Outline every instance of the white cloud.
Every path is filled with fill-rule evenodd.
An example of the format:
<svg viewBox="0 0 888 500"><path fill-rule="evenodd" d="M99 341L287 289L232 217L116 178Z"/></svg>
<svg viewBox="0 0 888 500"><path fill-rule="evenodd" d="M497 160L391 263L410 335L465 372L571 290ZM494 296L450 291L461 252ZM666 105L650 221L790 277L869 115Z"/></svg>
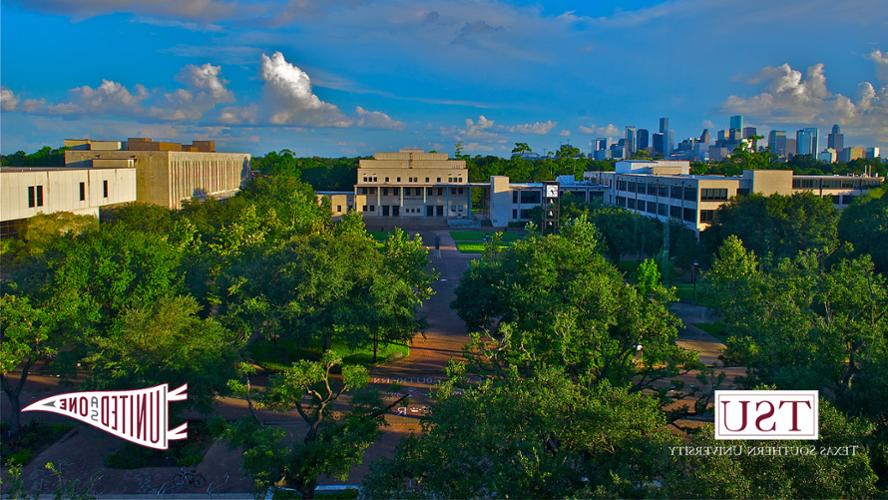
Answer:
<svg viewBox="0 0 888 500"><path fill-rule="evenodd" d="M570 137L571 135L571 134L570 130L564 129L560 131L559 135L562 137Z"/></svg>
<svg viewBox="0 0 888 500"><path fill-rule="evenodd" d="M588 126L579 126L578 129L581 133L602 137L613 138L622 136L621 130L614 124L610 123L605 126L597 126L593 124Z"/></svg>
<svg viewBox="0 0 888 500"><path fill-rule="evenodd" d="M135 84L133 92L119 82L103 79L101 84L95 88L85 85L70 90L70 100L62 103L49 105L48 110L50 114L93 114L126 115L137 114L141 112L141 104L148 96L148 91L142 84Z"/></svg>
<svg viewBox="0 0 888 500"><path fill-rule="evenodd" d="M724 112L745 114L762 122L797 124L802 123L826 125L837 122L845 126L853 134L888 137L888 84L878 89L870 82L861 82L856 100L842 94L831 92L828 87L823 64L817 64L808 68L805 75L786 64L776 67L766 67L749 81L764 87L760 93L747 97L730 95L722 106Z"/></svg>
<svg viewBox="0 0 888 500"><path fill-rule="evenodd" d="M220 77L221 71L221 67L207 63L201 66L190 64L181 70L177 78L180 81L200 91L205 92L211 97L214 102L224 103L233 101L234 97L231 91L227 89L225 85L227 82Z"/></svg>
<svg viewBox="0 0 888 500"><path fill-rule="evenodd" d="M544 135L550 132L557 124L555 121L549 120L548 121L540 122L527 123L509 126L505 128L508 132L515 133L539 135Z"/></svg>
<svg viewBox="0 0 888 500"><path fill-rule="evenodd" d="M406 127L403 122L393 119L385 113L377 111L369 111L358 105L355 110L357 116L356 125L369 128L396 130L402 130Z"/></svg>
<svg viewBox="0 0 888 500"><path fill-rule="evenodd" d="M0 87L0 108L4 111L12 111L16 109L19 103L19 99L14 93L14 92L6 88Z"/></svg>
<svg viewBox="0 0 888 500"><path fill-rule="evenodd" d="M263 109L266 118L271 124L280 125L328 126L333 127L349 127L353 121L345 116L336 105L322 101L313 92L309 75L298 67L286 61L282 53L276 52L270 57L262 53L260 74L265 83L263 91L264 96Z"/></svg>
<svg viewBox="0 0 888 500"><path fill-rule="evenodd" d="M873 49L870 53L868 57L876 63L876 74L880 81L888 82L888 51L882 51L878 49Z"/></svg>

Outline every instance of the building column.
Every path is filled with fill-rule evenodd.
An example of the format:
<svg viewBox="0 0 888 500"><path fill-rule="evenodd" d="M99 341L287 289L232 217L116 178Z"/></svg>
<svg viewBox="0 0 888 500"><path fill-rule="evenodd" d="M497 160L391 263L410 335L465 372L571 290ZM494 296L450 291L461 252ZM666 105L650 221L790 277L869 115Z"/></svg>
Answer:
<svg viewBox="0 0 888 500"><path fill-rule="evenodd" d="M423 189L423 204L425 205L427 202L427 187L425 186L421 189Z"/></svg>
<svg viewBox="0 0 888 500"><path fill-rule="evenodd" d="M472 202L471 189L471 185L466 186L467 196L467 212L466 214L467 218L471 219L472 217Z"/></svg>
<svg viewBox="0 0 888 500"><path fill-rule="evenodd" d="M375 189L376 190L377 198L377 206L380 210L381 212L381 189L378 185Z"/></svg>
<svg viewBox="0 0 888 500"><path fill-rule="evenodd" d="M399 199L400 207L402 207L403 209L404 201L404 187L399 187Z"/></svg>
<svg viewBox="0 0 888 500"><path fill-rule="evenodd" d="M444 216L449 219L450 210L449 197L450 191L450 187L446 187L444 188L445 198L445 212Z"/></svg>

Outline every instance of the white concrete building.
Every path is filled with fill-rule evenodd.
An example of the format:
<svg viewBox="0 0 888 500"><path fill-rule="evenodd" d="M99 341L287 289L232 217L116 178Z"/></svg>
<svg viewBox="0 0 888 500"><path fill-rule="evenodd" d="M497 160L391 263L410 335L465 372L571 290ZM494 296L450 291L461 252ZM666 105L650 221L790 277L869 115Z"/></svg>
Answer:
<svg viewBox="0 0 888 500"><path fill-rule="evenodd" d="M90 168L41 167L0 167L0 220L4 223L28 218L41 213L70 212L80 215L87 215L98 217L100 207L136 201L136 170L130 163L129 167L96 169Z"/></svg>

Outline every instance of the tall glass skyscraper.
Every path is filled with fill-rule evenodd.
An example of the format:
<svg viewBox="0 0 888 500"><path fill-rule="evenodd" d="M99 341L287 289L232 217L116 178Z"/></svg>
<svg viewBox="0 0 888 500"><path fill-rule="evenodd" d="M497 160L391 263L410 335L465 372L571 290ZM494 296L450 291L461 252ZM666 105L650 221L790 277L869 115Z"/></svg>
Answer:
<svg viewBox="0 0 888 500"><path fill-rule="evenodd" d="M736 115L730 117L730 125L729 130L738 130L742 131L743 127L743 119L742 115Z"/></svg>
<svg viewBox="0 0 888 500"><path fill-rule="evenodd" d="M809 155L816 157L819 147L819 133L817 128L809 127L797 131L796 136L796 149L798 155Z"/></svg>
<svg viewBox="0 0 888 500"><path fill-rule="evenodd" d="M842 151L844 146L844 136L842 133L839 125L835 124L832 128L831 134L828 134L828 143L827 147L832 148L838 152Z"/></svg>
<svg viewBox="0 0 888 500"><path fill-rule="evenodd" d="M637 152L637 137L636 128L633 126L626 126L626 132L625 141L627 154L630 155L633 153Z"/></svg>

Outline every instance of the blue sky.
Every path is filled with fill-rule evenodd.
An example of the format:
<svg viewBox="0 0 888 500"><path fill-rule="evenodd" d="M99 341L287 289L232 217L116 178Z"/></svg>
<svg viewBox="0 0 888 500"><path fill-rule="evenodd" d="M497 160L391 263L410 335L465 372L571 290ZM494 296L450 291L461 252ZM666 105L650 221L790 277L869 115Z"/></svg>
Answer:
<svg viewBox="0 0 888 500"><path fill-rule="evenodd" d="M0 149L5 153L61 143L67 137L118 138L141 136L175 140L216 139L220 149L260 153L287 147L303 155L349 156L409 146L452 152L457 141L470 153L508 154L514 142L527 142L540 153L568 142L587 151L595 137L620 136L626 125L655 130L659 116L668 116L677 139L727 127L728 116L739 113L761 132L817 125L824 137L832 123L842 123L848 144L877 145L888 151L888 11L883 0L729 1L712 0L551 2L455 0L266 0L2 0Z"/></svg>

